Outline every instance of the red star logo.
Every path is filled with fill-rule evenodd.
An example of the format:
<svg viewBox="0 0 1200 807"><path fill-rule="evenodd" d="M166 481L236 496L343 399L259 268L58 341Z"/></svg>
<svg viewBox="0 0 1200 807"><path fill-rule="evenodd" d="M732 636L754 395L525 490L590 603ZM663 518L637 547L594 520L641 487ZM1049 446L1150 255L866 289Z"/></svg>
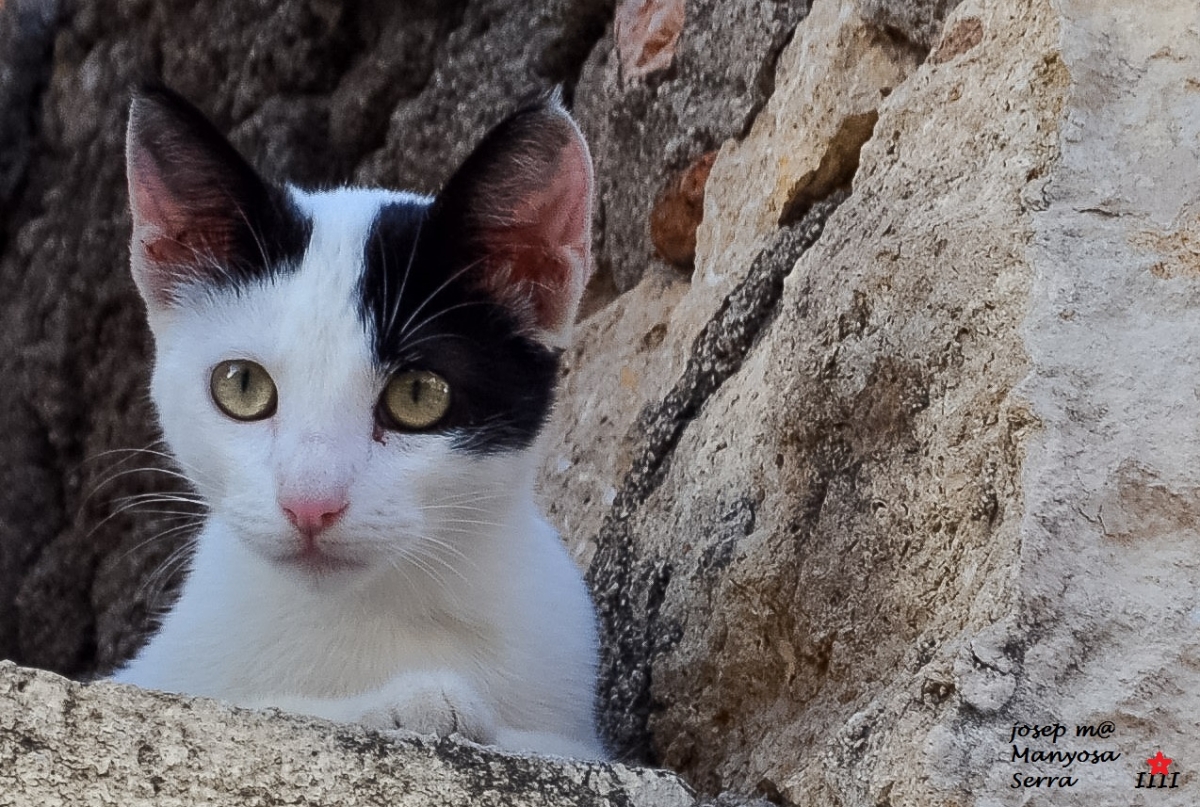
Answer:
<svg viewBox="0 0 1200 807"><path fill-rule="evenodd" d="M1166 776L1169 772L1168 767L1173 762L1172 758L1165 757L1160 749L1153 758L1145 760L1150 767L1150 775L1152 776L1161 774Z"/></svg>

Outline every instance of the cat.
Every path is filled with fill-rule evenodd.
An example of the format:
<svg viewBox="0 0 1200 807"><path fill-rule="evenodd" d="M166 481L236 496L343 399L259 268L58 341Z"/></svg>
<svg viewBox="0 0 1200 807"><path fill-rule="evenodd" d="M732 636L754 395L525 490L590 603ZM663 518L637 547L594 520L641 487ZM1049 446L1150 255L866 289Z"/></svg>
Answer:
<svg viewBox="0 0 1200 807"><path fill-rule="evenodd" d="M353 187L313 192L269 181L255 171L202 113L173 91L157 85L135 93L130 112L126 156L133 229L130 264L156 345L151 390L165 441L207 509L180 596L144 649L113 676L115 681L374 727L465 738L506 750L605 759L594 716L597 645L596 614L581 575L532 500L539 434L551 411L559 364L588 275L593 172L587 144L555 93L521 108L489 132L436 196Z"/></svg>

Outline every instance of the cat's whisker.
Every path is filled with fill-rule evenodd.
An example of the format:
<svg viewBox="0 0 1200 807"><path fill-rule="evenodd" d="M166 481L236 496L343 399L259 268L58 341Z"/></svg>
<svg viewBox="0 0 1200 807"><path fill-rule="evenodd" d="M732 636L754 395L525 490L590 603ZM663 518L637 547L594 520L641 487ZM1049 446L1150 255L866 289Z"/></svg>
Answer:
<svg viewBox="0 0 1200 807"><path fill-rule="evenodd" d="M99 530L110 521L123 513L139 506L139 502L131 502L122 505L115 509L95 524L86 534L85 539L89 539ZM165 501L162 503L175 503L173 502Z"/></svg>
<svg viewBox="0 0 1200 807"><path fill-rule="evenodd" d="M135 506L139 504L166 503L188 504L207 509L207 504L202 498L185 494L164 493L156 491L147 493L133 494L116 498L112 501L121 507L130 506Z"/></svg>
<svg viewBox="0 0 1200 807"><path fill-rule="evenodd" d="M148 447L142 448L122 447L110 449L93 454L84 458L79 462L81 466L104 459L112 455L129 455L115 464L119 466L129 461L135 456L141 453L157 453Z"/></svg>
<svg viewBox="0 0 1200 807"><path fill-rule="evenodd" d="M473 490L466 490L453 494L439 496L438 502L450 502L458 500L495 500L500 498L504 498L506 494L497 492L487 493L472 489ZM451 481L460 482L468 481L468 476L461 474L456 474Z"/></svg>
<svg viewBox="0 0 1200 807"><path fill-rule="evenodd" d="M413 567L421 571L441 588L443 592L449 594L450 589L444 577L443 577L421 557L410 550L400 553L404 561Z"/></svg>
<svg viewBox="0 0 1200 807"><path fill-rule="evenodd" d="M492 512L491 508L473 506L475 499L468 499L464 503L454 504L443 503L433 504L421 504L417 507L423 512L427 511L440 510L470 511L477 512Z"/></svg>
<svg viewBox="0 0 1200 807"><path fill-rule="evenodd" d="M410 573L411 568L402 556L396 557L388 557L387 560L389 567L401 575L410 589L417 587Z"/></svg>
<svg viewBox="0 0 1200 807"><path fill-rule="evenodd" d="M391 310L383 333L390 334L395 323L395 319L399 313L409 277L418 248L423 227L425 216L421 216L417 223L417 227L403 277L400 289ZM387 275L385 266L385 283ZM386 298L386 285L385 287L385 300Z"/></svg>
<svg viewBox="0 0 1200 807"><path fill-rule="evenodd" d="M159 511L144 511L145 506L161 504L183 504L194 505L198 503L187 500L168 498L157 498L131 501L122 503L92 527L88 534L89 538L98 530L112 519L126 512L136 510L143 512L187 515L186 512L177 510ZM196 517L203 518L203 513L193 513Z"/></svg>
<svg viewBox="0 0 1200 807"><path fill-rule="evenodd" d="M153 509L153 510L138 508L135 508L140 515L155 516L160 516L159 520L173 520L192 519L197 521L197 523L203 523L204 514L190 513L186 513L178 511Z"/></svg>
<svg viewBox="0 0 1200 807"><path fill-rule="evenodd" d="M484 497L476 495L465 495L453 498L447 497L439 498L434 502L417 505L420 510L441 510L477 506L483 506L509 500L510 496L498 494Z"/></svg>
<svg viewBox="0 0 1200 807"><path fill-rule="evenodd" d="M189 523L174 525L163 530L157 532L151 536L139 542L125 551L118 557L118 561L123 561L140 550L149 545L157 542L170 535L178 533L185 532L190 529L197 529L203 526L203 521L201 520Z"/></svg>
<svg viewBox="0 0 1200 807"><path fill-rule="evenodd" d="M256 228L247 215L243 206L235 203L234 206L238 216L246 226L247 230L250 234L259 253L263 267L267 267L271 265L265 246Z"/></svg>
<svg viewBox="0 0 1200 807"><path fill-rule="evenodd" d="M199 469L184 462L169 452L152 449L148 446L141 448L122 448L110 449L87 458L84 462L96 461L110 455L119 454L126 454L127 456L115 463L114 468L122 466L143 454L167 460L171 464L183 470L188 475L183 477L189 481L197 479L203 480L206 476ZM162 471L166 472L172 469L159 466L144 466L144 470ZM165 441L161 439L149 445L165 445Z"/></svg>
<svg viewBox="0 0 1200 807"><path fill-rule="evenodd" d="M412 343L408 342L408 336L417 334L435 320L456 310L474 306L492 307L493 304L487 301L477 300L460 303L438 310L427 317L416 326L410 329L406 327L400 343L400 350L411 349Z"/></svg>
<svg viewBox="0 0 1200 807"><path fill-rule="evenodd" d="M439 564L465 584L468 582L468 578L461 569L446 560L435 553L427 551L421 551L417 553L422 559ZM449 592L450 588L446 583L444 578L440 578L443 586Z"/></svg>
<svg viewBox="0 0 1200 807"><path fill-rule="evenodd" d="M184 474L173 470L151 466L141 466L127 469L112 473L94 485L83 501L83 504L87 504L103 489L118 479L135 474L159 474L189 482L191 480Z"/></svg>
<svg viewBox="0 0 1200 807"><path fill-rule="evenodd" d="M461 524L493 528L503 528L505 525L501 522L489 520L481 520L462 518L448 518L441 520L441 523L448 524Z"/></svg>
<svg viewBox="0 0 1200 807"><path fill-rule="evenodd" d="M161 597L169 580L173 577L178 570L190 561L196 549L195 542L189 540L171 552L143 582L139 587L135 596L138 599L144 599L148 603L154 603ZM166 535L159 535L160 540Z"/></svg>
<svg viewBox="0 0 1200 807"><path fill-rule="evenodd" d="M114 501L123 501L159 497L164 497L174 499L180 499L203 504L205 500L197 494L183 491L178 492L174 491L146 491L148 492L135 493L115 498Z"/></svg>
<svg viewBox="0 0 1200 807"><path fill-rule="evenodd" d="M371 233L372 238L378 249L382 265L382 297L385 302L388 300L388 282L390 275L387 258L388 256L387 245L378 228L372 228ZM395 306L384 324L381 333L377 336L382 336L390 332L391 322L394 315Z"/></svg>
<svg viewBox="0 0 1200 807"><path fill-rule="evenodd" d="M475 565L476 561L465 553L461 549L450 542L437 537L426 530L419 537L418 544L425 547L432 547L438 550L443 550L449 554L462 561L470 564Z"/></svg>
<svg viewBox="0 0 1200 807"><path fill-rule="evenodd" d="M461 269L455 272L425 298L412 313L400 329L400 339L401 341L410 333L410 326L415 319L434 298L463 275L482 264L482 258L469 263Z"/></svg>
<svg viewBox="0 0 1200 807"><path fill-rule="evenodd" d="M406 351L411 351L417 346L428 341L458 339L474 344L473 340L461 334L449 333L433 333L422 337L414 341L405 341L400 348Z"/></svg>

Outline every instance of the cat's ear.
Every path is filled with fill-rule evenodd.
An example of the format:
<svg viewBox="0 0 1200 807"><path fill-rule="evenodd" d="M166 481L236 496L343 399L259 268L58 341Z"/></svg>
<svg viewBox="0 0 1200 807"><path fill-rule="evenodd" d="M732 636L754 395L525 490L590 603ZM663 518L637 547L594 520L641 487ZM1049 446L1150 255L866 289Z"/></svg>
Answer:
<svg viewBox="0 0 1200 807"><path fill-rule="evenodd" d="M128 183L133 225L131 260L134 279L152 314L172 306L179 286L199 281L218 284L239 279L259 269L270 259L263 249L265 231L287 202L281 189L268 185L199 110L171 90L158 86L144 88L134 96L130 111L126 150Z"/></svg>
<svg viewBox="0 0 1200 807"><path fill-rule="evenodd" d="M435 201L432 217L450 237L463 240L466 258L477 264L471 275L486 291L510 309L525 328L542 341L560 347L567 337L592 268L590 258L593 175L590 153L582 135L555 93L518 111L491 131L451 178Z"/></svg>

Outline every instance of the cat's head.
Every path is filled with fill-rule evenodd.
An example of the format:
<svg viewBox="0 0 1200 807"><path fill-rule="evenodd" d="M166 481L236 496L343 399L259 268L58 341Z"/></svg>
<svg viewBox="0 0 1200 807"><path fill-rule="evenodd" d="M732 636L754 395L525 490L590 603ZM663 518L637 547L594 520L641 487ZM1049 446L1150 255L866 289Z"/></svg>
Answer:
<svg viewBox="0 0 1200 807"><path fill-rule="evenodd" d="M130 115L126 162L133 220L132 273L146 306L157 350L152 388L165 438L217 521L268 563L308 581L358 577L406 563L433 568L452 561L464 541L483 540L528 493L535 460L532 448L552 405L560 348L567 338L589 270L592 171L586 143L554 97L516 111L487 135L434 199L390 191L357 189L309 192L269 182L260 176L198 111L171 91L150 88L135 97Z"/></svg>

